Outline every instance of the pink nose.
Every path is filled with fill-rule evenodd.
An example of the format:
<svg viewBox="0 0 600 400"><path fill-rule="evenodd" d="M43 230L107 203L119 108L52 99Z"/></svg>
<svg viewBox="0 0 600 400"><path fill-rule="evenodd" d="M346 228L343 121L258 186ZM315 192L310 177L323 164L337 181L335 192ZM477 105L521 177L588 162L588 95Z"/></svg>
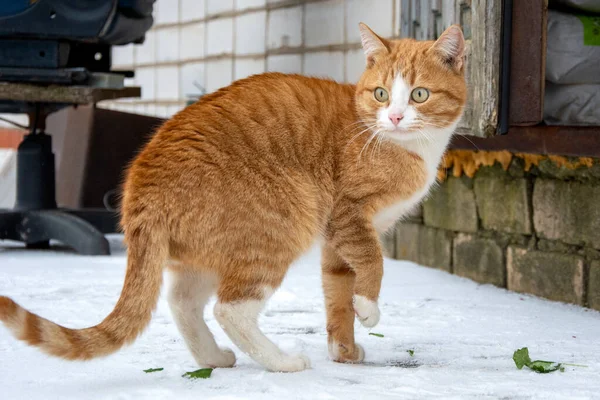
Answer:
<svg viewBox="0 0 600 400"><path fill-rule="evenodd" d="M403 114L401 113L392 113L388 115L390 120L394 125L398 125L403 118Z"/></svg>

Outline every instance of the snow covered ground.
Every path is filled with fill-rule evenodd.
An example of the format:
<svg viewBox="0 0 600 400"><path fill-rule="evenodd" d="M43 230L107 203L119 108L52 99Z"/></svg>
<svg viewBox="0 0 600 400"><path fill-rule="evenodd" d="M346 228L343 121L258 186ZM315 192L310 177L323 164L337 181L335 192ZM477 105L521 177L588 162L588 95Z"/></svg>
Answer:
<svg viewBox="0 0 600 400"><path fill-rule="evenodd" d="M163 295L151 325L135 344L110 357L83 363L52 359L14 340L4 327L0 327L0 399L25 399L394 399L600 399L600 313L593 311L513 293L405 262L387 260L381 300L382 317L380 324L371 331L384 334L383 338L368 335L369 331L356 323L357 339L366 349L366 359L363 365L341 365L327 360L324 308L320 285L319 252L314 250L301 259L291 270L283 286L274 296L261 320L261 326L268 335L285 350L305 353L312 359L312 369L294 374L268 373L236 349L239 364L233 369L214 370L211 379L191 381L180 376L185 372L197 369L174 325ZM6 243L0 249L0 293L9 296L36 313L70 327L85 327L97 323L109 313L118 297L124 277L125 255L118 237L112 239L115 254L110 257L84 257L65 252L27 252ZM568 367L564 373L538 374L526 369L517 370L512 360L513 350L529 346L532 358L583 364L589 368ZM221 345L233 346L214 320L211 307L207 311L208 323ZM162 366L165 371L147 374L141 370Z"/></svg>

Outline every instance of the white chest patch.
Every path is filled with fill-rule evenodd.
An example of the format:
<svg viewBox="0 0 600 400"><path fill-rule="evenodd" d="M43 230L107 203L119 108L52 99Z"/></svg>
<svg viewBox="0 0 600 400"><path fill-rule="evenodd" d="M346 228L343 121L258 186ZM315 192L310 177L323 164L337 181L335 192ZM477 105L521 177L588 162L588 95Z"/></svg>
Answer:
<svg viewBox="0 0 600 400"><path fill-rule="evenodd" d="M377 212L373 219L374 226L378 233L382 234L388 231L399 220L415 208L428 192L433 181L407 199L405 199L389 206Z"/></svg>

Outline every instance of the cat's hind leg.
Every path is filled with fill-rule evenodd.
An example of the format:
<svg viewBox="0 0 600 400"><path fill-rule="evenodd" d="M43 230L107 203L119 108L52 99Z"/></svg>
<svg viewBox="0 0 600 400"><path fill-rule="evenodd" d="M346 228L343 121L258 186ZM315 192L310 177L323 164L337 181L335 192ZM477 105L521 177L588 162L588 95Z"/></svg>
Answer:
<svg viewBox="0 0 600 400"><path fill-rule="evenodd" d="M217 291L217 279L211 274L194 271L183 271L179 269L177 271L171 270L172 283L168 295L168 302L176 324L195 360L201 367L232 367L236 361L235 355L231 350L219 348L203 317L204 308L210 297Z"/></svg>
<svg viewBox="0 0 600 400"><path fill-rule="evenodd" d="M219 300L215 306L214 313L221 326L235 344L254 360L269 370L275 372L295 372L310 368L310 360L305 355L291 355L284 352L275 344L264 335L258 326L258 317L266 302L282 281L283 276L272 282L265 284L264 279L260 284L255 281L249 282L234 278L224 279L220 285L218 294Z"/></svg>

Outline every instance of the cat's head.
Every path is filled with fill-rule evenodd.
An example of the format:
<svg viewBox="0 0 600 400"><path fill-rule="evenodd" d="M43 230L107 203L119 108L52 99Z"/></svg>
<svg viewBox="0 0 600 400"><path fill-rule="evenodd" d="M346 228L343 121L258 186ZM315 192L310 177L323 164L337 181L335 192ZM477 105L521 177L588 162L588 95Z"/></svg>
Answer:
<svg viewBox="0 0 600 400"><path fill-rule="evenodd" d="M448 27L437 41L417 41L412 39L388 40L379 37L367 25L360 23L360 29L362 44L367 63L366 69L358 82L356 90L356 106L360 118L372 131L398 142L422 138L432 140L437 132L449 133L455 127L463 112L467 95L464 74L465 43L461 28L455 25Z"/></svg>

